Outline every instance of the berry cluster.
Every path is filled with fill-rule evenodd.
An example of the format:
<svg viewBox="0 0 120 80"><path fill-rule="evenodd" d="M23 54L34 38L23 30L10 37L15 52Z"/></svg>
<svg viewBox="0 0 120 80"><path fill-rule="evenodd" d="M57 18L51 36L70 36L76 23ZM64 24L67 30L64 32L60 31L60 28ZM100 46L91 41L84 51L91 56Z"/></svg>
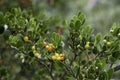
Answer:
<svg viewBox="0 0 120 80"><path fill-rule="evenodd" d="M54 60L65 61L66 57L65 59L65 54L64 53L60 54L56 53L53 55L52 54L52 58L51 56L52 60Z"/></svg>

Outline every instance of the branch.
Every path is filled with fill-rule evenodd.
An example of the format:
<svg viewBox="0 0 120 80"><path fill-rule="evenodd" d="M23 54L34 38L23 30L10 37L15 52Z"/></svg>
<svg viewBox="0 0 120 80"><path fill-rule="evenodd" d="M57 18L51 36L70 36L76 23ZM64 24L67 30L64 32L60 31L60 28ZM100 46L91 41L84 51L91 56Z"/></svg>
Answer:
<svg viewBox="0 0 120 80"><path fill-rule="evenodd" d="M47 67L47 63L46 65L43 61L42 63L38 58L37 60L41 66L41 63L46 69L50 75L52 80L55 80L53 75L52 74L52 70L50 70L48 66Z"/></svg>
<svg viewBox="0 0 120 80"><path fill-rule="evenodd" d="M114 69L114 73L115 72L120 70L120 65L117 66L112 69Z"/></svg>
<svg viewBox="0 0 120 80"><path fill-rule="evenodd" d="M71 34L72 47L74 55L73 59L71 60L69 66L65 67L67 66L64 67L68 68L68 70L72 73L74 77L76 77L74 72L72 68L71 67L76 58L78 54L77 53L77 48L75 44L75 38L73 34ZM61 78L62 80L67 73L66 70L61 76L60 80Z"/></svg>

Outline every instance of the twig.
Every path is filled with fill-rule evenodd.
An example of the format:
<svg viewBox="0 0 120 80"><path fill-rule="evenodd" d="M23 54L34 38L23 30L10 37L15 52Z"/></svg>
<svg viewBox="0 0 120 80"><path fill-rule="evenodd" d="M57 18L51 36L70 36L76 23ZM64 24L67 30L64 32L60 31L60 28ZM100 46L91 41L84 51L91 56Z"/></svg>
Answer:
<svg viewBox="0 0 120 80"><path fill-rule="evenodd" d="M20 52L26 56L26 53L24 51L20 51L17 47L11 45L11 47L10 45L11 49L16 50L14 51Z"/></svg>
<svg viewBox="0 0 120 80"><path fill-rule="evenodd" d="M40 63L38 64L43 64L41 65L45 66L46 70L48 71L50 75L52 80L55 80L53 75L52 74L52 70L50 69L49 68L47 65L39 60L36 60Z"/></svg>

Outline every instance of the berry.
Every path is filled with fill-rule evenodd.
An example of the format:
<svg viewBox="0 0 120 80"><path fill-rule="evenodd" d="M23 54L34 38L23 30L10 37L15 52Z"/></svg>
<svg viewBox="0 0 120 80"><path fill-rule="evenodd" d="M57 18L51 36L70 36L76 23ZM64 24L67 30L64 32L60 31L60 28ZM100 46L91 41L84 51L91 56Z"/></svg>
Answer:
<svg viewBox="0 0 120 80"><path fill-rule="evenodd" d="M52 58L52 60L56 60L57 58L57 56L53 55Z"/></svg>
<svg viewBox="0 0 120 80"><path fill-rule="evenodd" d="M55 53L55 56L59 57L60 55L57 53Z"/></svg>
<svg viewBox="0 0 120 80"><path fill-rule="evenodd" d="M26 42L30 41L29 40L28 36L24 36L24 41Z"/></svg>
<svg viewBox="0 0 120 80"><path fill-rule="evenodd" d="M88 44L90 44L90 42L85 43Z"/></svg>
<svg viewBox="0 0 120 80"><path fill-rule="evenodd" d="M64 54L62 54L54 53L56 54L52 56L52 60L56 60L63 61L66 59Z"/></svg>
<svg viewBox="0 0 120 80"><path fill-rule="evenodd" d="M35 46L32 46L31 49L34 50L35 50Z"/></svg>
<svg viewBox="0 0 120 80"><path fill-rule="evenodd" d="M58 55L57 60L61 60L61 57L59 56Z"/></svg>
<svg viewBox="0 0 120 80"><path fill-rule="evenodd" d="M62 56L61 59L61 61L65 61L66 57L65 59L65 56Z"/></svg>
<svg viewBox="0 0 120 80"><path fill-rule="evenodd" d="M43 42L43 47L45 47L49 44L47 42Z"/></svg>
<svg viewBox="0 0 120 80"><path fill-rule="evenodd" d="M49 46L48 51L53 51L54 48L51 46Z"/></svg>
<svg viewBox="0 0 120 80"><path fill-rule="evenodd" d="M106 45L107 41L105 38L103 41Z"/></svg>
<svg viewBox="0 0 120 80"><path fill-rule="evenodd" d="M61 53L63 54L60 54L60 57L65 57L65 54Z"/></svg>
<svg viewBox="0 0 120 80"><path fill-rule="evenodd" d="M90 45L88 44L86 44L85 47L85 49L90 49Z"/></svg>
<svg viewBox="0 0 120 80"><path fill-rule="evenodd" d="M50 48L49 47L49 45L46 45L46 49Z"/></svg>
<svg viewBox="0 0 120 80"><path fill-rule="evenodd" d="M109 46L111 45L111 42L109 42L105 43Z"/></svg>
<svg viewBox="0 0 120 80"><path fill-rule="evenodd" d="M51 52L52 51L54 50L54 45L52 44L48 44L46 47L47 50Z"/></svg>
<svg viewBox="0 0 120 80"><path fill-rule="evenodd" d="M34 52L34 56L38 58L42 57L41 56L37 51L35 54Z"/></svg>

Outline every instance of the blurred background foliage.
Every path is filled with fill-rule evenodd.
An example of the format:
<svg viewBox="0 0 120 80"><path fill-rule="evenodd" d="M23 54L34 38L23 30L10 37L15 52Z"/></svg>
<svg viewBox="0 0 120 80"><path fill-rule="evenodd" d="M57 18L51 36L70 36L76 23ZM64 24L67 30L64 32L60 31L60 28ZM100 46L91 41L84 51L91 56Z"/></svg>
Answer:
<svg viewBox="0 0 120 80"><path fill-rule="evenodd" d="M43 17L43 19L46 19L47 17L51 17L51 19L50 19L52 23L50 28L51 28L52 31L55 31L55 26L56 28L60 27L63 28L64 33L62 34L67 34L67 26L63 27L64 24L65 26L65 20L69 22L70 19L77 13L81 11L82 12L86 15L86 24L90 24L93 28L94 29L94 33L102 33L103 35L106 34L111 27L111 26L115 21L118 25L120 21L120 0L0 0L0 11L4 12L7 11L11 10L11 8L18 7L19 7L23 10L27 10L26 9L33 13L35 17ZM9 45L4 44L6 39L1 35L0 36L0 53L8 53L12 54L12 55L5 54L1 56L0 54L0 65L1 63L2 65L2 59L6 57L9 57L7 58L6 59L4 69L5 69L3 73L9 72L11 71L6 71L6 68L8 68L12 70L12 72L11 72L13 75L20 71L21 68L20 67L18 64L20 63L18 62L17 62L15 58L12 58L14 52L9 51ZM27 73L32 73L32 71L29 72L29 68ZM11 79L11 80L14 79L15 76L14 75ZM21 80L24 80L24 78L22 79L21 77ZM53 16L55 18L53 19L52 19ZM12 64L10 67L9 64ZM120 75L116 73L118 76ZM25 75L28 76L29 78L29 75ZM10 63L13 62L15 63ZM23 66L22 64L21 66ZM8 76L10 76L9 74ZM17 77L19 77L18 75Z"/></svg>
<svg viewBox="0 0 120 80"><path fill-rule="evenodd" d="M32 10L35 16L40 14L44 14L45 16L52 17L52 16L56 17L56 18L59 23L57 23L58 26L61 25L61 19L64 20L69 20L77 13L81 11L86 15L87 21L86 19L86 24L90 24L94 29L95 33L98 32L105 34L109 29L113 23L114 22L115 22L119 24L120 18L119 14L120 12L119 7L120 9L120 1L118 0L73 0L75 1L71 0L13 0L0 0L0 10L3 11L8 10L12 7L16 7L20 6L23 9L27 9Z"/></svg>

